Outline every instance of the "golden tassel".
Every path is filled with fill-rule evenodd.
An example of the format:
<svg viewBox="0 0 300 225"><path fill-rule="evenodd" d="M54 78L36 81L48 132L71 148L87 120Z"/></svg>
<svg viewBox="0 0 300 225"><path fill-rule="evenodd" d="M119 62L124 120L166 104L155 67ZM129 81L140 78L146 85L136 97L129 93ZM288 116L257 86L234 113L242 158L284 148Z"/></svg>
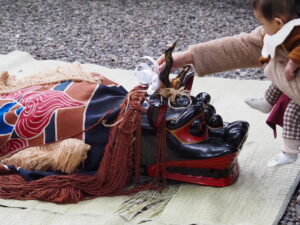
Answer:
<svg viewBox="0 0 300 225"><path fill-rule="evenodd" d="M69 174L73 173L80 166L81 166L87 157L87 153L90 149L90 145L85 144L82 140L70 138L56 143L40 146L30 147L18 152L10 157L4 159L0 161L3 163L9 165L13 165L27 170L44 171L60 171Z"/></svg>

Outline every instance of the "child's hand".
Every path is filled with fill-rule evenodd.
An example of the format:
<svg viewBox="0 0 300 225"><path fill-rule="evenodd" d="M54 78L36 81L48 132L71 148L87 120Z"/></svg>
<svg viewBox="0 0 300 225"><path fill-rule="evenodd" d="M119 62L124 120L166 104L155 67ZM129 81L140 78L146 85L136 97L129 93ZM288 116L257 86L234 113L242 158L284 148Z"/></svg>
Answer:
<svg viewBox="0 0 300 225"><path fill-rule="evenodd" d="M284 74L288 81L294 80L296 78L296 74L300 68L300 64L295 63L294 61L290 59L285 67L284 72Z"/></svg>
<svg viewBox="0 0 300 225"><path fill-rule="evenodd" d="M173 66L171 70L171 71L175 71L174 70L187 64L193 64L193 57L190 51L188 50L186 51L173 53L172 55L174 63L173 62ZM163 55L158 58L157 62L159 65L159 70L162 71L165 66L165 56Z"/></svg>

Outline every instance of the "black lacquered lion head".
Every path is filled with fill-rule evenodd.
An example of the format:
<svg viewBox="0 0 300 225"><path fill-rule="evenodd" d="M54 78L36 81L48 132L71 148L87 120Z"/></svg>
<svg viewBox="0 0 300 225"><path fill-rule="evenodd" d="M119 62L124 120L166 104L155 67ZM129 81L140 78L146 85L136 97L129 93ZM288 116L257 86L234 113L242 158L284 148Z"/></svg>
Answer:
<svg viewBox="0 0 300 225"><path fill-rule="evenodd" d="M247 136L248 128L249 124L244 121L237 121L229 123L224 122L221 116L217 114L215 109L211 103L211 96L203 91L195 96L190 95L192 85L194 76L190 65L185 65L177 75L170 75L173 64L172 52L175 47L175 43L165 51L165 55L166 67L159 73L159 78L161 82L160 88L146 98L148 99L142 104L146 112L142 117L142 125L145 138L149 143L143 147L143 164L147 171L147 175L154 176L160 167L151 160L155 158L153 148L154 138L162 126L166 126L167 130L166 140L168 148L167 157L165 164L167 171L164 176L169 179L174 180L206 185L216 186L220 187L229 185L234 182L238 175L239 167L237 161L238 154Z"/></svg>
<svg viewBox="0 0 300 225"><path fill-rule="evenodd" d="M174 62L172 57L172 53L177 43L173 43L165 52L166 67L158 74L162 84L159 90L148 98L148 109L147 111L148 121L151 126L156 128L159 127L163 120L166 120L167 129L177 138L184 143L192 144L200 142L208 138L208 131L207 126L215 128L224 126L221 116L216 115L216 110L210 103L210 98L209 94L203 92L198 94L196 97L190 95L190 91L193 83L194 73L190 71L192 66L188 65L183 67L179 74L174 76L174 74L170 80L170 73Z"/></svg>
<svg viewBox="0 0 300 225"><path fill-rule="evenodd" d="M224 123L222 117L216 113L216 110L212 104L210 104L211 98L208 93L202 92L194 96L190 95L191 88L193 83L194 74L191 70L191 65L184 66L178 75L170 75L171 70L174 62L172 57L172 53L177 43L173 43L165 52L165 57L166 65L159 75L162 85L153 95L148 96L147 101L144 102L144 106L147 110L147 118L143 118L143 127L147 130L156 129L165 121L169 135L177 144L182 144L183 148L201 143L209 142L212 139L225 143L221 144L228 145L227 141L237 150L248 131L248 123L241 121L230 123Z"/></svg>

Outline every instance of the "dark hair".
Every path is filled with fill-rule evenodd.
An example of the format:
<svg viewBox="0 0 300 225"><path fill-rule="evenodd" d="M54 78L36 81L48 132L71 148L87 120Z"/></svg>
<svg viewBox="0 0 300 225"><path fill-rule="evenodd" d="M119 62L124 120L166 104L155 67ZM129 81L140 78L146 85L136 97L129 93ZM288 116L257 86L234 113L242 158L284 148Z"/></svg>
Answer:
<svg viewBox="0 0 300 225"><path fill-rule="evenodd" d="M295 18L300 16L300 0L253 0L253 6L254 10L260 10L265 19L270 20L274 19L276 17L283 16L288 20Z"/></svg>

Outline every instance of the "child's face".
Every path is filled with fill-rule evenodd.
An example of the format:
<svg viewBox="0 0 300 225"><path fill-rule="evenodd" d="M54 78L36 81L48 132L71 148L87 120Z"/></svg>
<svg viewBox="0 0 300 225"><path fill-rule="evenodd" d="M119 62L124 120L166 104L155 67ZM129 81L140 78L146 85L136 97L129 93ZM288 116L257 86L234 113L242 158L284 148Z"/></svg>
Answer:
<svg viewBox="0 0 300 225"><path fill-rule="evenodd" d="M266 34L271 35L272 35L278 32L284 24L283 20L281 18L277 18L277 17L270 20L265 19L261 12L258 10L254 10L254 14L257 19L263 26L266 33Z"/></svg>

